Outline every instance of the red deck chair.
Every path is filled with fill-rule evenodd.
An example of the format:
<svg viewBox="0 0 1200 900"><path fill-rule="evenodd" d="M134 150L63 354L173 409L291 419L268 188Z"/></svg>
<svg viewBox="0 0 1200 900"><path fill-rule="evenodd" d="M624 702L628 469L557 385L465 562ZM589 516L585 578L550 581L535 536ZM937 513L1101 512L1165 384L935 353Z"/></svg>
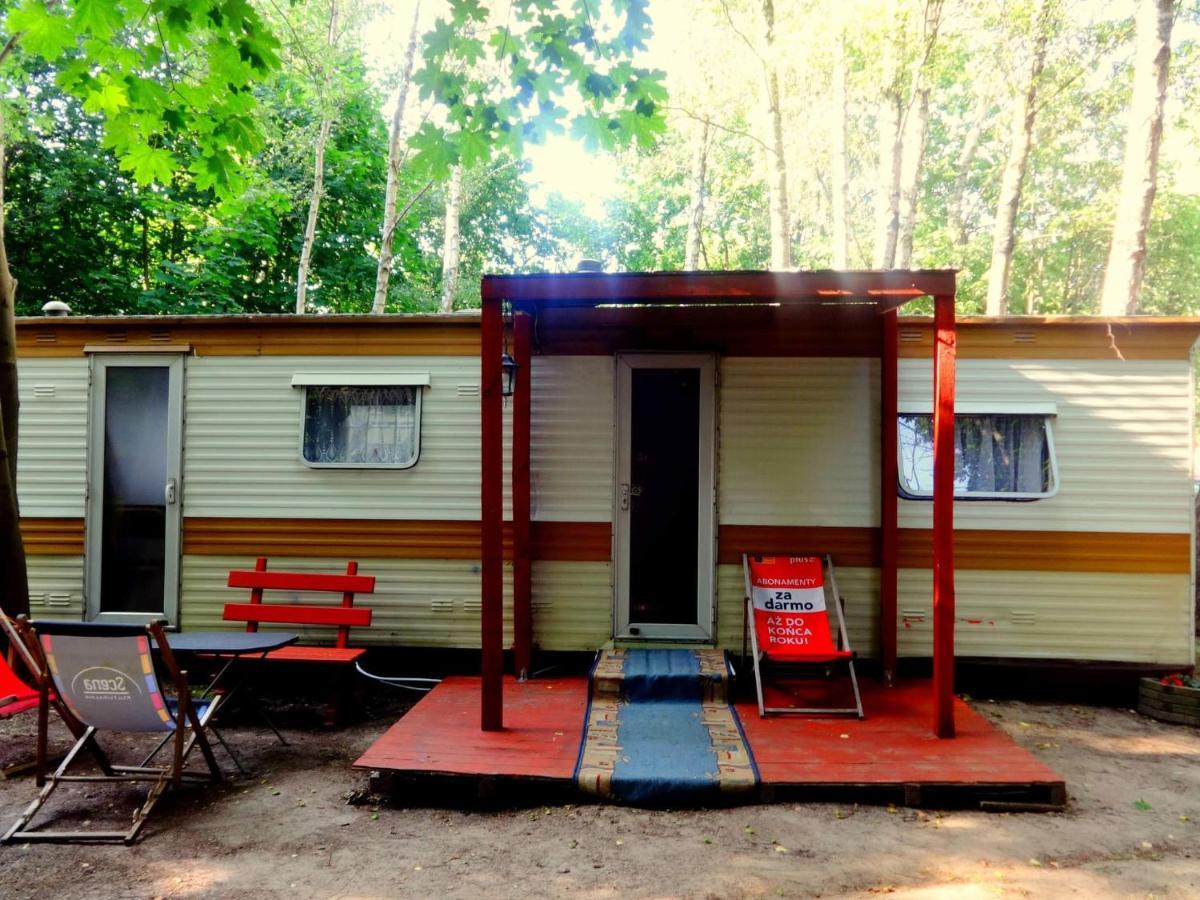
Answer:
<svg viewBox="0 0 1200 900"><path fill-rule="evenodd" d="M830 557L751 556L743 554L748 627L760 716L775 713L863 716L862 704L833 565ZM855 707L837 708L767 707L764 702L763 669L767 664L797 668L819 666L831 668L843 663L847 665L855 702ZM831 630L828 608L831 604L837 615L838 631L836 640Z"/></svg>
<svg viewBox="0 0 1200 900"><path fill-rule="evenodd" d="M39 704L39 690L28 685L14 670L15 660L20 659L26 671L37 676L32 667L35 663L28 654L12 623L4 613L0 611L0 635L7 644L7 655L0 655L0 720L8 719L28 710L36 709ZM35 767L35 762L30 760L6 765L0 762L0 780Z"/></svg>

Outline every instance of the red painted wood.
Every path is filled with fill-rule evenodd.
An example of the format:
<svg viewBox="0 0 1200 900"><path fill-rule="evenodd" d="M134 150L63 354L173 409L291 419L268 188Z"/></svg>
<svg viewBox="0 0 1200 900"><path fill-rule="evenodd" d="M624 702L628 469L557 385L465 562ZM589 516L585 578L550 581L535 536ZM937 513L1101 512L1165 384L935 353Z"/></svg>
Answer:
<svg viewBox="0 0 1200 900"><path fill-rule="evenodd" d="M339 648L346 648L348 645L349 629L346 625L338 628L335 646ZM343 608L349 608L353 606L354 598L354 592L350 590L344 591L341 604ZM346 576L357 576L358 566L357 561L347 561Z"/></svg>
<svg viewBox="0 0 1200 900"><path fill-rule="evenodd" d="M737 711L765 785L833 785L978 784L1024 786L1063 783L1063 779L961 701L955 700L960 736L953 742L938 741L927 729L934 702L925 680L900 680L890 689L870 680L862 686L866 720L774 716L760 719L755 703L738 704ZM506 678L506 730L495 732L479 731L480 697L478 678L448 677L374 743L354 765L359 768L417 775L430 773L568 780L573 776L587 705L586 678L541 679L524 683ZM828 703L827 685L810 685L814 693L793 698L807 704L819 694ZM768 703L786 705L789 695L769 688Z"/></svg>
<svg viewBox="0 0 1200 900"><path fill-rule="evenodd" d="M350 664L360 658L368 652L365 648L314 647L304 646L287 646L271 652L266 657L271 660L323 663Z"/></svg>
<svg viewBox="0 0 1200 900"><path fill-rule="evenodd" d="M898 334L897 312L889 311L882 315L881 390L881 557L880 582L880 640L882 671L885 683L892 684L895 677L897 657L897 591L899 538L897 489L898 475Z"/></svg>
<svg viewBox="0 0 1200 900"><path fill-rule="evenodd" d="M759 301L785 303L798 301L836 303L839 297L851 300L875 299L888 308L916 296L954 294L954 274L953 270L823 271L804 272L603 273L541 274L511 276L493 275L483 277L481 290L484 301L543 302L555 306L663 302L676 304L694 301L707 303Z"/></svg>
<svg viewBox="0 0 1200 900"><path fill-rule="evenodd" d="M531 431L531 341L532 321L530 316L521 314L514 317L514 354L518 376L513 402L512 441L511 461L512 473L513 597L514 669L519 679L527 678L531 670L532 643L531 518L531 466L530 453Z"/></svg>
<svg viewBox="0 0 1200 900"><path fill-rule="evenodd" d="M953 698L959 729L957 740L941 742L929 733L928 724L935 703L926 680L899 680L890 689L870 680L862 685L865 720L776 716L760 719L755 703L737 704L738 713L764 783L779 785L850 783L888 785L933 783L942 784L1062 784L1062 778L960 700ZM791 695L768 687L766 701L772 705L807 705L816 700L829 704L828 686L809 684L809 690Z"/></svg>
<svg viewBox="0 0 1200 900"><path fill-rule="evenodd" d="M501 361L503 333L503 317L500 300L488 297L485 291L481 319L481 673L480 725L485 732L503 729L503 426Z"/></svg>
<svg viewBox="0 0 1200 900"><path fill-rule="evenodd" d="M263 589L260 587L255 587L251 590L250 597L250 603L255 604L260 604L263 600ZM267 568L268 562L267 558L261 556L256 558L255 567L255 572L265 572ZM251 621L246 623L246 631L250 633L256 633L258 630L258 622Z"/></svg>
<svg viewBox="0 0 1200 900"><path fill-rule="evenodd" d="M301 573L234 570L228 574L228 587L256 588L259 592L259 600L254 602L261 602L261 589L275 590L364 593L373 593L375 585L375 576L340 575L313 573Z"/></svg>
<svg viewBox="0 0 1200 900"><path fill-rule="evenodd" d="M445 679L370 747L355 764L358 768L425 773L444 773L567 779L572 777L582 737L588 694L586 678L541 679L525 682L505 678L505 728L500 731L481 731L478 727L481 711L479 678L453 677Z"/></svg>
<svg viewBox="0 0 1200 900"><path fill-rule="evenodd" d="M935 297L935 341L933 375L934 403L933 430L934 446L933 469L933 685L934 699L933 718L934 732L941 739L955 736L954 693L954 630L955 626L953 500L955 468L954 432L956 342L954 293Z"/></svg>
<svg viewBox="0 0 1200 900"><path fill-rule="evenodd" d="M246 621L250 622L304 624L318 626L369 626L372 618L372 610L368 608L351 608L323 606L276 604L225 604L222 618L227 621Z"/></svg>

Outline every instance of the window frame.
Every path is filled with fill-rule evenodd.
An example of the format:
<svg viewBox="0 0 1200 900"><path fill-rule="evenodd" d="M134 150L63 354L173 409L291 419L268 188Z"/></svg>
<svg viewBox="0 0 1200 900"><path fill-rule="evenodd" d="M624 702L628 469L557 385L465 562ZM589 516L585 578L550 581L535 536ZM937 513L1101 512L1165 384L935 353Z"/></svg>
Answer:
<svg viewBox="0 0 1200 900"><path fill-rule="evenodd" d="M1050 464L1050 485L1045 492L976 491L960 494L956 490L953 497L955 502L1031 502L1054 498L1059 492L1061 483L1054 432L1054 423L1058 415L1056 403L992 402L988 403L956 403L955 417L1008 415L1039 416L1043 419ZM904 447L899 435L899 418L907 416L933 416L932 402L900 404L897 413L897 490L899 498L919 502L932 501L934 495L910 492L904 480Z"/></svg>
<svg viewBox="0 0 1200 900"><path fill-rule="evenodd" d="M424 388L430 386L430 377L428 372L409 372L405 373L297 373L293 375L291 385L293 389L300 388L298 443L297 450L301 464L311 469L406 470L417 466L421 456L422 406ZM402 463L332 462L313 462L305 456L305 439L308 392L310 388L341 388L345 387L408 388L413 389L415 430L413 453L410 460Z"/></svg>

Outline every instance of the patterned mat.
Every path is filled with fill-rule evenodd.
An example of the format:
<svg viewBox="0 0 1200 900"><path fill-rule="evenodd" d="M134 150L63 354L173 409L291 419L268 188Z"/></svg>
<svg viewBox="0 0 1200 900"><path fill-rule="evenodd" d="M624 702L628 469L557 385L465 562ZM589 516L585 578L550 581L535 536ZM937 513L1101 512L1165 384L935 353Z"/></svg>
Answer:
<svg viewBox="0 0 1200 900"><path fill-rule="evenodd" d="M606 799L634 804L677 805L717 801L726 796L755 791L760 779L735 711L729 702L730 670L723 650L625 650L602 650L593 668L587 721L575 775L581 791Z"/></svg>

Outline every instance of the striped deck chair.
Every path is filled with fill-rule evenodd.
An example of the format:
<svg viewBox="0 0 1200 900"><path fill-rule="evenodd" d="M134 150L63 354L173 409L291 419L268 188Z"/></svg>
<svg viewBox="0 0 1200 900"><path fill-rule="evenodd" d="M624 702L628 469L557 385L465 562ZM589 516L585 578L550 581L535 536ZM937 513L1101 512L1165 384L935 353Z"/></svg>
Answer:
<svg viewBox="0 0 1200 900"><path fill-rule="evenodd" d="M837 715L863 717L863 709L833 564L830 557L753 556L743 554L747 630L750 638L760 717L773 714ZM818 667L828 671L843 665L847 666L855 706L842 708L767 706L764 700L763 669L767 666L787 668L793 672ZM830 606L837 613L838 629L836 638L830 626Z"/></svg>
<svg viewBox="0 0 1200 900"><path fill-rule="evenodd" d="M39 702L37 781L40 792L1 839L0 843L29 842L134 843L158 800L168 787L179 788L186 782L214 782L222 777L208 739L207 725L220 699L192 700L184 672L179 670L160 621L144 626L70 622L26 622L18 619L15 631L33 661L38 683ZM32 821L60 784L71 782L148 782L151 786L141 806L134 813L130 827L123 831L54 831L32 828ZM97 738L100 732L171 733L172 759L162 766L113 764ZM55 771L47 774L46 751L49 710L54 704L77 739ZM164 695L151 656L151 640L157 645L175 696ZM83 750L91 754L101 774L68 774ZM198 745L207 766L198 772L185 768L189 753ZM52 683L59 702L50 701Z"/></svg>

